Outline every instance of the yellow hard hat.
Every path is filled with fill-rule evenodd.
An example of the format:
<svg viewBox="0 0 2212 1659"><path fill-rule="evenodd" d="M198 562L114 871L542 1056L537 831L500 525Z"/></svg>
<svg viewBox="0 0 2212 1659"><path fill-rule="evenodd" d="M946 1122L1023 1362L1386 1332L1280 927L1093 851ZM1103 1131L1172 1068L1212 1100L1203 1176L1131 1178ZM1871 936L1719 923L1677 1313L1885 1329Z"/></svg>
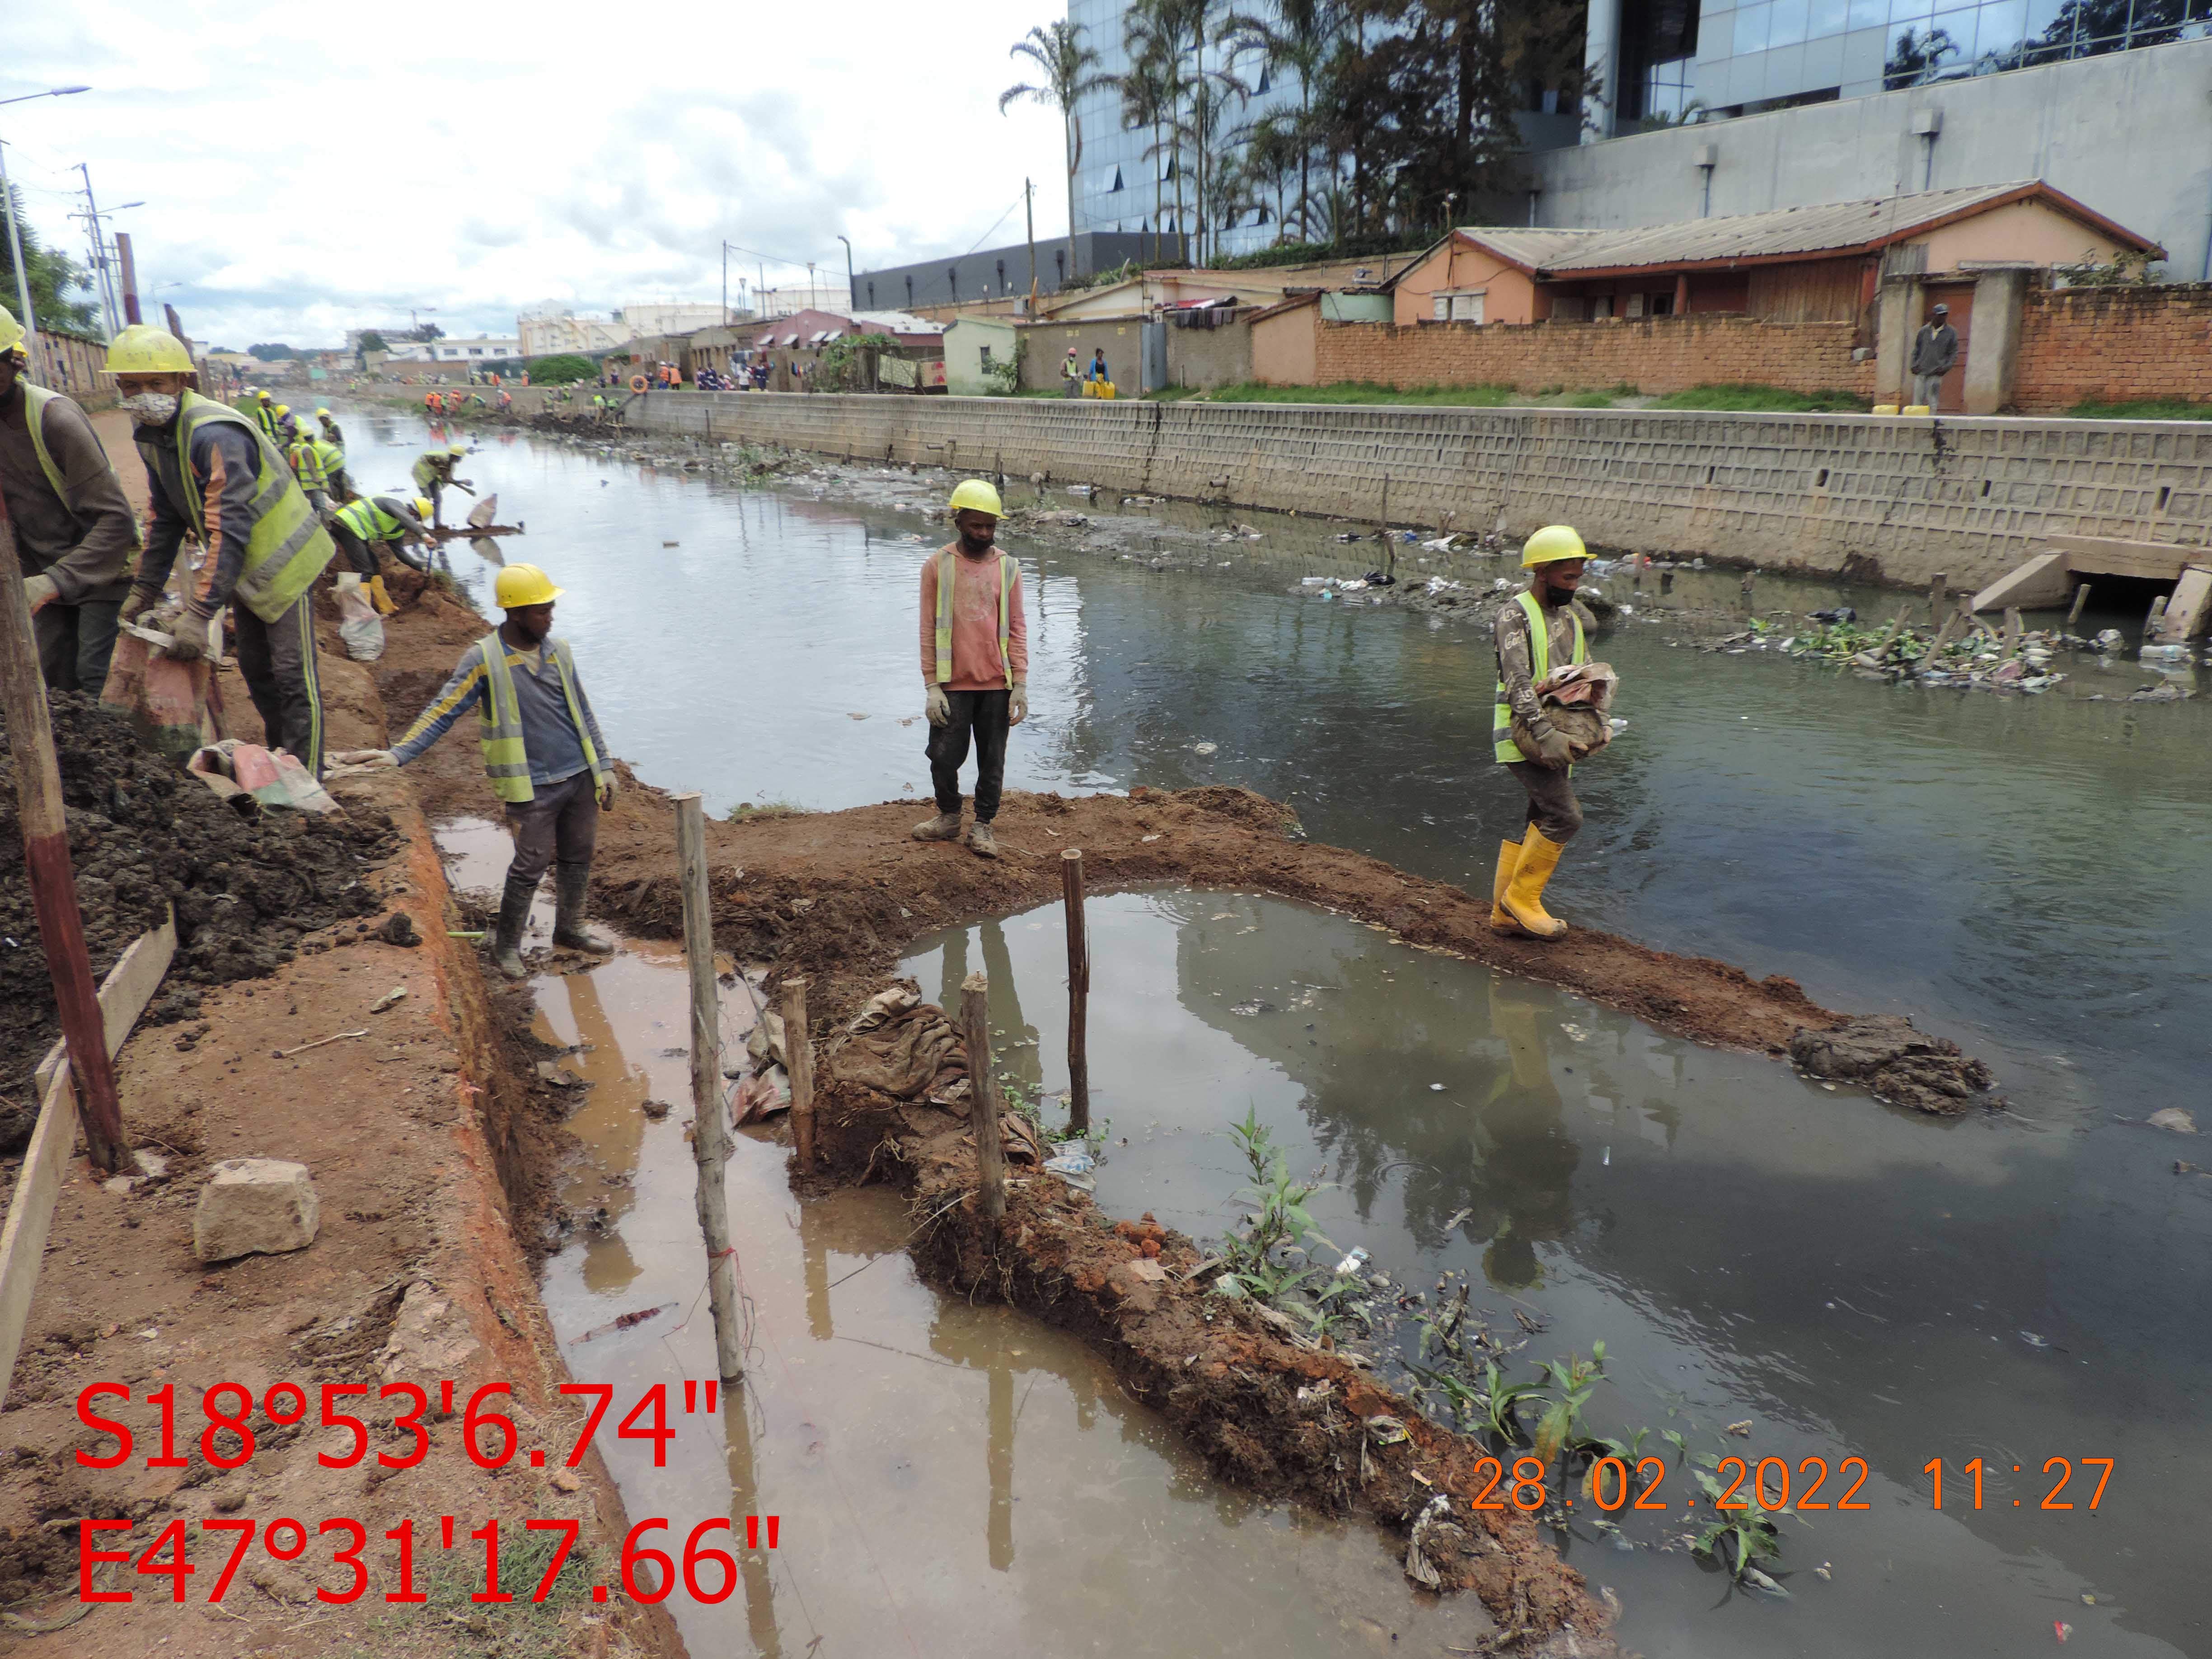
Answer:
<svg viewBox="0 0 2212 1659"><path fill-rule="evenodd" d="M455 443L450 446L447 452L449 455L458 458L465 457L468 452L465 444Z"/></svg>
<svg viewBox="0 0 2212 1659"><path fill-rule="evenodd" d="M418 517L427 520L430 518L435 510L434 503L427 497L419 496L415 498L412 504Z"/></svg>
<svg viewBox="0 0 2212 1659"><path fill-rule="evenodd" d="M1521 562L1523 568L1556 562L1586 559L1589 556L1583 539L1573 527L1564 525L1551 525L1540 528L1528 538L1524 544Z"/></svg>
<svg viewBox="0 0 2212 1659"><path fill-rule="evenodd" d="M3 306L0 306L0 354L13 350L21 343L25 331L13 313Z"/></svg>
<svg viewBox="0 0 2212 1659"><path fill-rule="evenodd" d="M998 517L1005 517L1005 509L996 489L988 481L971 477L960 483L951 495L950 506L951 511L974 510Z"/></svg>
<svg viewBox="0 0 2212 1659"><path fill-rule="evenodd" d="M194 365L185 344L162 327L143 323L128 325L111 341L104 367L109 374L136 374L193 373Z"/></svg>
<svg viewBox="0 0 2212 1659"><path fill-rule="evenodd" d="M271 394L264 389L253 388L253 395L262 401L270 401Z"/></svg>
<svg viewBox="0 0 2212 1659"><path fill-rule="evenodd" d="M280 418L290 415L291 411L289 404L280 404L275 405L274 412Z"/></svg>
<svg viewBox="0 0 2212 1659"><path fill-rule="evenodd" d="M555 586L541 568L534 564L519 563L504 566L497 573L495 589L495 603L507 611L552 602L566 591Z"/></svg>
<svg viewBox="0 0 2212 1659"><path fill-rule="evenodd" d="M318 418L327 418L331 416L331 411L326 407L319 407L315 412Z"/></svg>

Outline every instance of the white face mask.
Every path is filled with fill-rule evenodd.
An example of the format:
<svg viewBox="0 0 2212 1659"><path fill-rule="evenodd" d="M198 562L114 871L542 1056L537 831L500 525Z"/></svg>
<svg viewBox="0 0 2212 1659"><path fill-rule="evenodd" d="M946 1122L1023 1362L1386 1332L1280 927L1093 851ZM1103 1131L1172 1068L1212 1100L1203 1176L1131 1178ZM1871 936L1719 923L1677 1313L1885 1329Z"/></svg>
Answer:
<svg viewBox="0 0 2212 1659"><path fill-rule="evenodd" d="M139 393L121 400L119 406L129 413L135 423L142 425L165 425L176 417L180 401L176 395L149 392Z"/></svg>

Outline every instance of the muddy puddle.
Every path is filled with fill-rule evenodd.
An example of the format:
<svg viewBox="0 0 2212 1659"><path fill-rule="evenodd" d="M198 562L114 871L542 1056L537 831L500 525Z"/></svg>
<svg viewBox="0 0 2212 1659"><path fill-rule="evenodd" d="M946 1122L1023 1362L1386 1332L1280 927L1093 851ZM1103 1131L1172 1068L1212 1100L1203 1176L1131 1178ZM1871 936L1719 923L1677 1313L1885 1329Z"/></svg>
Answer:
<svg viewBox="0 0 2212 1659"><path fill-rule="evenodd" d="M1760 1455L1867 1458L1871 1510L1784 1529L1788 1601L1735 1596L1684 1554L1573 1537L1569 1557L1625 1601L1624 1639L1653 1656L1886 1651L2008 1655L2069 1629L2069 1652L2195 1653L2208 1644L2196 1551L2211 1472L2212 1181L2187 1172L2201 1142L2146 1126L2162 1107L2204 1113L2212 902L2205 707L1943 696L1792 665L1670 648L1661 629L1605 635L1629 729L1577 778L1589 819L1552 890L1559 914L1661 946L1796 977L1825 1006L1910 1013L1991 1061L2014 1115L1938 1124L1811 1086L1771 1063L1677 1046L1610 1013L1399 947L1339 920L1221 894L1096 901L1093 1066L1114 1133L1099 1195L1144 1176L1142 1206L1196 1231L1219 1231L1233 1161L1214 1131L1252 1104L1341 1184L1324 1224L1419 1289L1464 1271L1480 1304L1549 1322L1522 1360L1609 1345L1613 1379L1592 1402L1621 1426L1706 1435L1749 1419ZM570 589L561 610L610 738L648 783L704 790L714 811L750 799L825 808L907 796L926 783L915 696L916 517L777 489L738 489L516 436L489 439L471 472L534 527L521 544ZM1286 567L1191 574L1018 545L1032 599L1033 715L1013 739L1010 783L1058 790L1240 781L1295 805L1311 835L1480 891L1521 804L1486 761L1492 662L1476 631L1448 619L1302 599ZM586 1272L652 1273L643 1218L690 1236L684 1097L680 998L669 1030L625 1037L625 1055L678 1110L634 1130L635 1148L675 1186L605 1188L612 1232L573 1241L547 1281L563 1329L696 1292L696 1282L592 1290ZM1048 915L1006 919L964 948L1016 993L1039 1046L1006 1058L1059 1087L1062 939ZM951 1375L839 1341L828 1375L874 1377L822 1426L910 1457L909 1390ZM805 1313L769 1264L799 1233L776 1153L732 1165L763 1226L755 1297ZM1150 1442L1151 1489L1236 1540L1318 1534L1248 1514ZM2039 1509L2045 1460L2118 1459L2097 1514ZM919 1332L947 1316L894 1260L836 1292L902 1285L901 1347L944 1358ZM1050 1634L1017 1600L1066 1607L1067 1567L966 1612ZM1198 1600L1261 1571L1176 1535ZM390 478L422 441L422 422L356 414ZM854 1613L865 1557L805 1583L815 1619ZM988 1569L988 1501L960 1538L970 1586ZM1072 1527L1067 1485L1030 1486L1018 1505ZM1979 1514L1960 1509L1960 1468L1978 1455L1993 1473ZM1136 1617L1179 1592L1158 1575L1123 1587ZM789 1515L805 1464L795 1455L762 1490ZM1149 1534L1134 1523L1088 1539L1101 1564ZM1348 983L1291 1019L1290 983ZM1946 1514L1931 1515L1925 1464L1948 1467ZM1357 1572L1389 1559L1364 1535L1344 1545ZM1019 1419L1076 1389L1058 1370ZM1176 1088L1189 1116L1135 1101ZM848 1241L830 1280L878 1248ZM1108 1052L1149 1081L1106 1077ZM938 1545L907 1540L917 1574Z"/></svg>
<svg viewBox="0 0 2212 1659"><path fill-rule="evenodd" d="M750 1329L748 1381L711 1417L679 1418L662 1468L642 1442L604 1446L632 1521L666 1515L679 1534L708 1516L780 1515L778 1547L744 1556L738 1592L719 1606L669 1602L693 1654L878 1653L992 1650L1041 1656L1271 1650L1323 1656L1446 1653L1492 1627L1471 1596L1443 1605L1407 1596L1399 1565L1370 1528L1318 1521L1222 1491L1150 1411L1126 1400L1109 1368L1080 1343L999 1306L972 1307L920 1284L904 1253L910 1224L902 1201L885 1189L847 1190L802 1206L788 1191L786 1149L740 1134L728 1170L728 1198ZM580 1224L544 1269L544 1300L575 1378L612 1384L625 1401L653 1384L711 1376L714 1364L689 1144L688 988L679 951L635 942L602 968L534 981L539 1037L574 1052L557 1063L592 1085L568 1124L582 1145L561 1198ZM460 823L440 836L457 886L484 888L504 872L505 838L494 825ZM750 1028L750 999L727 990L723 1038L733 1052ZM629 1329L606 1330L622 1315L661 1310Z"/></svg>

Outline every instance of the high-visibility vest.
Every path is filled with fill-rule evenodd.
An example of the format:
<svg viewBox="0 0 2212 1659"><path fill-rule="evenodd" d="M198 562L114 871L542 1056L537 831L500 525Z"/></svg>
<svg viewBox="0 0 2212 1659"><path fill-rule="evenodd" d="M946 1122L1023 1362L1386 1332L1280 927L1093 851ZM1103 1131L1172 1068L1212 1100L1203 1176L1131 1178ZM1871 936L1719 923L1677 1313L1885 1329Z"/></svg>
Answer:
<svg viewBox="0 0 2212 1659"><path fill-rule="evenodd" d="M471 647L485 672L485 692L479 706L483 724L481 747L487 774L495 794L506 803L526 803L535 799L519 703L502 637L495 631ZM548 638L542 647L559 675L569 713L596 787L607 779L608 772L593 744L576 694L576 678L571 653L565 641Z"/></svg>
<svg viewBox="0 0 2212 1659"><path fill-rule="evenodd" d="M319 438L311 440L326 480L334 481L345 467L345 455L342 447L334 441Z"/></svg>
<svg viewBox="0 0 2212 1659"><path fill-rule="evenodd" d="M27 400L27 423L33 450L40 466L57 495L66 502L65 480L62 472L46 448L42 432L42 424L46 404L61 394L21 380Z"/></svg>
<svg viewBox="0 0 2212 1659"><path fill-rule="evenodd" d="M1549 674L1549 640L1541 605L1532 592L1525 590L1515 596L1528 615L1531 637L1532 681L1539 684ZM1507 700L1507 688L1501 676L1497 684L1494 714L1494 758L1501 763L1519 763L1530 759L1513 739L1511 730L1511 710ZM1569 610L1574 626L1574 645L1570 663L1579 664L1588 660L1585 635L1580 618Z"/></svg>
<svg viewBox="0 0 2212 1659"><path fill-rule="evenodd" d="M380 505L382 498L362 497L343 506L333 514L334 522L343 523L362 542L400 541L411 533L411 527Z"/></svg>
<svg viewBox="0 0 2212 1659"><path fill-rule="evenodd" d="M416 459L410 471L413 483L427 492L434 483L450 482L450 459L434 453L426 453Z"/></svg>
<svg viewBox="0 0 2212 1659"><path fill-rule="evenodd" d="M273 402L257 399L253 412L253 423L273 441L278 438L279 433Z"/></svg>
<svg viewBox="0 0 2212 1659"><path fill-rule="evenodd" d="M935 635L936 682L948 684L953 677L952 629L952 601L957 553L949 546L939 553ZM1009 689L1014 682L1010 652L1010 594L1017 568L1013 560L1002 550L999 550L999 646Z"/></svg>
<svg viewBox="0 0 2212 1659"><path fill-rule="evenodd" d="M208 535L204 505L191 462L191 442L198 428L211 422L233 422L255 436L258 463L244 562L233 597L265 623L277 622L308 589L334 556L336 549L276 445L246 416L229 406L188 390L182 393L174 427L175 459L185 497L185 520L204 543ZM146 455L149 477L160 477L155 460L161 440L141 428L140 447Z"/></svg>
<svg viewBox="0 0 2212 1659"><path fill-rule="evenodd" d="M287 458L303 489L313 490L328 489L328 480L314 440L301 436L295 440L286 450Z"/></svg>

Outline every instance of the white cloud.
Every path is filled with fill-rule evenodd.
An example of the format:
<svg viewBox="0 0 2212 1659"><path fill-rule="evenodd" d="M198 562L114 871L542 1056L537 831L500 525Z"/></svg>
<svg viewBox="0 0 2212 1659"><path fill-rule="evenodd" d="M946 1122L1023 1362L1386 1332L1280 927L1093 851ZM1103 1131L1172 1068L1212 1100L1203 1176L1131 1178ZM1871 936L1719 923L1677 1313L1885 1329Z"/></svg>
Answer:
<svg viewBox="0 0 2212 1659"><path fill-rule="evenodd" d="M998 90L1024 76L1006 50L1030 26L1058 15L1050 0L973 0L927 8L856 0L830 6L667 4L635 9L489 1L400 3L78 0L13 17L2 96L84 82L94 92L0 108L0 135L40 235L83 258L75 163L87 161L103 204L143 201L112 222L133 236L142 295L175 305L194 337L239 347L258 340L334 344L346 327L399 320L427 307L449 333L513 331L517 307L554 297L585 311L668 298L712 303L720 295L722 239L842 275L847 234L860 269L965 251L1035 178L1039 238L1065 231L1059 118L1031 105L998 113ZM758 280L759 258L732 254L732 284ZM805 271L769 261L768 281L805 281ZM993 240L1019 236L1016 211Z"/></svg>

